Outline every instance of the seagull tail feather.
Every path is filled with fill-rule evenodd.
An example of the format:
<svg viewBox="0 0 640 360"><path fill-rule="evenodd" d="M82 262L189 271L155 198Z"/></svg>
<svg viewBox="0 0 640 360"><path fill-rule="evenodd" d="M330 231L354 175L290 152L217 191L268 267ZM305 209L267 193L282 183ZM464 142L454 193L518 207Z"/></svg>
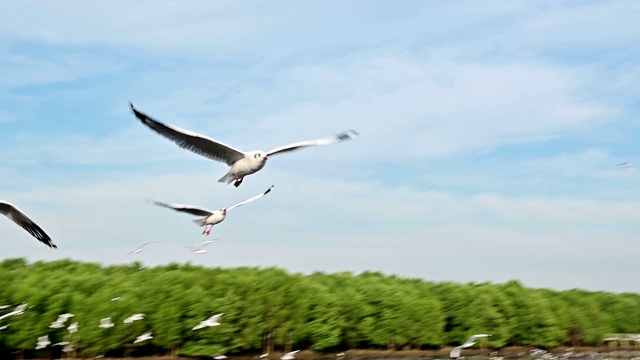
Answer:
<svg viewBox="0 0 640 360"><path fill-rule="evenodd" d="M218 182L223 183L229 184L230 183L233 181L233 178L231 177L229 172L226 174L218 180Z"/></svg>
<svg viewBox="0 0 640 360"><path fill-rule="evenodd" d="M206 218L200 218L202 219L196 219L192 221L200 226L205 226L206 224Z"/></svg>

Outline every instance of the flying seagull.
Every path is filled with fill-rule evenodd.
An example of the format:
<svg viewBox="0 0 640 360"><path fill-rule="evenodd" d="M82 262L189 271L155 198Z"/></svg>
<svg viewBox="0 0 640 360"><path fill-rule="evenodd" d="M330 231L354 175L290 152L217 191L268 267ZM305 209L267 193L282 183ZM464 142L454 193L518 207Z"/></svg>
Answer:
<svg viewBox="0 0 640 360"><path fill-rule="evenodd" d="M224 313L220 313L213 316L212 316L204 321L202 321L191 330L198 330L207 327L211 327L216 326L221 324L217 321L219 321L223 314Z"/></svg>
<svg viewBox="0 0 640 360"><path fill-rule="evenodd" d="M628 162L624 162L619 164L618 163L618 167L622 169L629 169L634 167L633 164L632 164Z"/></svg>
<svg viewBox="0 0 640 360"><path fill-rule="evenodd" d="M153 243L158 243L154 241L155 242L148 242L141 245L137 248L129 253L129 255L136 254L137 254L143 251L143 248L147 245ZM114 301L113 298L112 301Z"/></svg>
<svg viewBox="0 0 640 360"><path fill-rule="evenodd" d="M298 142L275 148L269 151L255 151L243 152L221 142L193 132L169 125L164 124L150 117L136 108L130 103L131 109L136 117L144 124L161 135L176 143L178 146L213 160L225 163L232 168L217 182L228 183L234 182L234 186L238 187L242 182L244 177L260 170L265 166L268 156L296 150L308 146L332 144L355 138L359 135L352 129L328 138Z"/></svg>
<svg viewBox="0 0 640 360"><path fill-rule="evenodd" d="M15 316L23 314L26 309L27 304L25 303L18 305L14 310L6 314L0 316L0 320Z"/></svg>
<svg viewBox="0 0 640 360"><path fill-rule="evenodd" d="M153 338L152 333L150 332L148 333L146 333L137 337L135 341L134 339L134 343L137 343L145 341Z"/></svg>
<svg viewBox="0 0 640 360"><path fill-rule="evenodd" d="M141 320L144 318L145 314L142 313L138 313L126 318L123 322L126 324L131 324L136 321Z"/></svg>
<svg viewBox="0 0 640 360"><path fill-rule="evenodd" d="M115 326L111 319L111 317L107 317L100 320L100 324L99 327L102 328L106 329Z"/></svg>
<svg viewBox="0 0 640 360"><path fill-rule="evenodd" d="M46 336L38 337L37 344L35 349L37 350L42 349L46 347L51 343L49 340L48 335L44 335Z"/></svg>
<svg viewBox="0 0 640 360"><path fill-rule="evenodd" d="M452 349L449 355L449 358L454 359L456 359L460 357L460 353L462 349L467 348L473 346L478 338L488 337L492 335L486 334L477 334L469 337L465 343L459 346Z"/></svg>
<svg viewBox="0 0 640 360"><path fill-rule="evenodd" d="M172 209L177 211L199 216L205 216L202 218L193 221L200 226L204 226L203 234L209 235L213 226L221 222L226 218L227 212L235 208L256 200L264 196L270 192L274 186L272 184L264 193L260 194L227 208L222 208L218 210L209 210L188 205L175 204L171 204L154 201L152 202L156 205Z"/></svg>
<svg viewBox="0 0 640 360"><path fill-rule="evenodd" d="M76 323L72 323L68 328L68 330L70 333L74 333L77 332L78 328L78 322L74 322Z"/></svg>
<svg viewBox="0 0 640 360"><path fill-rule="evenodd" d="M208 245L214 241L211 240L207 240L209 241L206 241L197 246L191 246L187 247L192 250L190 251L195 254L200 254L205 253L207 252L206 247Z"/></svg>
<svg viewBox="0 0 640 360"><path fill-rule="evenodd" d="M4 201L0 201L0 212L11 220L15 223L20 226L28 232L38 240L48 246L52 248L57 248L49 236L34 222L24 213L19 209L10 203Z"/></svg>
<svg viewBox="0 0 640 360"><path fill-rule="evenodd" d="M295 359L295 354L299 352L299 350L295 350L295 351L290 352L283 355L280 359L283 360L291 360Z"/></svg>

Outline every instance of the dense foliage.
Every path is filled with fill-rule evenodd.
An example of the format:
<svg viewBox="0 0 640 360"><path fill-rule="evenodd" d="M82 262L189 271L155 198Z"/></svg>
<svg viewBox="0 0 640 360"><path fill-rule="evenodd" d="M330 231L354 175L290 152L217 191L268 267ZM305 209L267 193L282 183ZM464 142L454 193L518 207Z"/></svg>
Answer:
<svg viewBox="0 0 640 360"><path fill-rule="evenodd" d="M356 348L431 348L459 344L473 333L490 333L489 346L496 348L511 345L534 345L544 347L560 345L595 345L601 343L605 333L640 333L640 294L593 292L580 290L558 291L524 288L517 280L499 284L434 283L367 272L357 275L347 273L302 275L289 273L277 268L244 268L225 269L173 264L154 268L142 268L139 263L109 267L66 260L28 264L22 258L0 261L0 305L26 302L32 307L19 316L0 321L0 325L12 324L0 332L0 356L22 351L29 356L47 356L60 350L60 346L34 351L37 337L49 334L52 343L70 339L81 356L93 356L107 352L112 355L132 355L146 353L177 353L187 355L258 353L263 349L263 335L275 332L275 348L312 349L322 351ZM79 331L71 335L65 328L55 329L48 327L59 315L68 312L76 315L68 322L79 322ZM210 316L220 312L224 313L219 326L193 331L193 327ZM147 318L129 325L123 325L123 319L135 313L145 313ZM154 338L144 343L132 344L137 335L153 331ZM98 328L100 318L111 317L116 326L108 329ZM123 297L123 301L111 301L115 297Z"/></svg>

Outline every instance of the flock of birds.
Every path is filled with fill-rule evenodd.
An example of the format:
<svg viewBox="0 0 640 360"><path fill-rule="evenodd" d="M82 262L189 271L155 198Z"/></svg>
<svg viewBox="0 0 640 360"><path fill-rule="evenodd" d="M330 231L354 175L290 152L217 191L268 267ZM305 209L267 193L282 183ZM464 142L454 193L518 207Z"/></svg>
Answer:
<svg viewBox="0 0 640 360"><path fill-rule="evenodd" d="M221 142L202 135L157 121L130 104L131 111L144 125L183 148L212 160L225 163L230 167L227 173L217 181L228 184L233 183L235 187L239 187L246 176L256 173L264 167L269 157L311 146L334 144L355 138L359 135L355 131L350 130L328 138L298 142L265 151L253 151L243 152ZM209 235L213 226L225 220L228 211L257 200L272 192L273 184L264 192L228 207L215 210L211 210L191 205L175 204L151 201L155 205L200 217L192 221L204 228L203 234ZM46 232L16 206L6 201L0 201L0 212L28 232L39 241L52 248L58 248ZM477 334L472 336L463 344L452 349L449 358L460 358L462 349L473 346L479 338L489 337L489 334ZM0 316L0 320L20 315L27 309L26 304L16 306L8 305L0 306L0 313L8 312ZM193 331L219 325L223 313L212 316L193 327ZM74 314L62 314L51 324L50 328L61 328ZM38 338L35 349L43 349L51 344L47 335ZM100 319L99 328L108 329L115 326L110 317ZM144 319L145 314L134 314L123 321L128 325ZM137 337L132 343L140 343L153 338L152 333L148 332ZM209 240L191 249L195 253L201 253L213 241ZM630 163L626 162L617 165L621 170L637 169ZM55 344L64 346L63 352L73 351L73 347L67 341ZM281 356L281 360L293 360L297 350ZM72 334L78 330L78 322L69 324L68 331ZM154 242L149 242L142 245L129 254L137 254L147 245ZM227 357L223 355L215 355L215 359L220 360ZM9 325L0 326L0 330L6 329ZM123 300L123 298L117 297L111 301ZM269 354L263 354L260 358L265 358Z"/></svg>
<svg viewBox="0 0 640 360"><path fill-rule="evenodd" d="M154 131L184 148L204 157L227 164L230 168L226 174L217 181L228 184L233 183L235 187L239 187L246 176L253 174L262 169L269 157L311 146L336 144L359 136L355 131L350 130L328 138L298 142L274 148L268 151L252 151L244 152L211 138L157 121L130 104L130 108L137 119ZM155 205L196 216L195 223L204 228L203 234L209 235L213 226L224 221L229 211L259 199L270 193L274 187L273 184L264 192L228 207L212 210L191 205L173 204L156 201L150 201ZM28 232L39 241L52 248L58 247L45 231L22 211L10 202L0 201L0 212ZM0 321L22 314L27 308L27 304L0 306ZM193 327L194 331L219 325L223 313L212 316ZM60 314L50 327L55 329L64 327L73 314ZM37 338L35 350L44 349L51 344L48 335ZM108 329L116 326L109 316L100 320L98 327ZM212 241L208 240L191 249L194 254L203 253ZM134 314L123 321L127 325L144 319L145 314ZM148 332L137 337L132 343L140 343L153 338L152 332ZM74 351L69 341L53 344L63 346L63 352ZM74 321L67 329L71 335L78 331L78 323ZM283 355L281 360L293 360L298 350ZM142 245L129 254L138 254L153 241ZM223 355L215 355L218 360L227 358ZM117 296L112 301L125 300ZM0 330L6 329L9 325L3 325ZM265 354L260 358L266 358L269 354Z"/></svg>
<svg viewBox="0 0 640 360"><path fill-rule="evenodd" d="M321 139L302 141L282 146L266 151L262 150L243 152L221 142L197 133L160 122L156 120L139 110L130 103L130 109L141 123L183 148L210 159L227 164L230 168L226 174L217 181L228 184L233 182L235 187L240 186L246 176L253 174L262 169L270 156L289 152L310 146L334 144L355 138L359 135L354 130L349 130L331 137ZM228 211L259 199L266 195L274 188L273 184L264 192L234 205L216 210L209 210L198 206L165 203L157 201L151 201L154 205L201 217L193 221L198 225L204 227L203 234L209 235L213 226L225 220ZM16 206L6 201L0 201L0 212L15 223L23 228L38 240L51 248L57 248L57 246L45 231ZM131 253L140 253L143 247L150 243L146 243ZM199 248L200 253L204 251L205 242Z"/></svg>

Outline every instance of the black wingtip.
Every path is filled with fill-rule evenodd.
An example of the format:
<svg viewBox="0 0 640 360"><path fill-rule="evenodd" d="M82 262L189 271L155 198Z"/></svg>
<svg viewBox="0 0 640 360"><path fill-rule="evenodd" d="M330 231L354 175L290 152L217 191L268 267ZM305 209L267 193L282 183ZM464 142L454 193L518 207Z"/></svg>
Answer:
<svg viewBox="0 0 640 360"><path fill-rule="evenodd" d="M263 195L265 195L269 193L274 187L274 185L271 185L273 186L269 186L271 187L267 189Z"/></svg>
<svg viewBox="0 0 640 360"><path fill-rule="evenodd" d="M352 139L353 139L359 136L359 135L356 131L352 130L348 130L344 132L337 135L337 138L341 141Z"/></svg>

